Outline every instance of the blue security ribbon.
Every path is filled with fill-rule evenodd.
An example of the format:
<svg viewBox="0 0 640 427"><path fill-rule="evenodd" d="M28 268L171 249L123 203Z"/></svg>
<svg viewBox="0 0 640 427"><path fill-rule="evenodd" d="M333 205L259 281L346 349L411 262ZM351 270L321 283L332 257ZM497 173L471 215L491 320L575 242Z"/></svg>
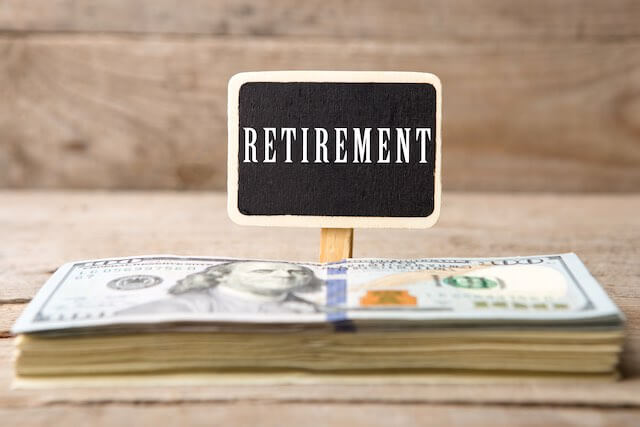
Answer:
<svg viewBox="0 0 640 427"><path fill-rule="evenodd" d="M327 269L328 278L326 290L327 320L334 324L335 332L354 332L356 329L352 321L348 319L345 311L341 308L346 306L347 302L347 282L346 278L347 268L344 266L332 266Z"/></svg>

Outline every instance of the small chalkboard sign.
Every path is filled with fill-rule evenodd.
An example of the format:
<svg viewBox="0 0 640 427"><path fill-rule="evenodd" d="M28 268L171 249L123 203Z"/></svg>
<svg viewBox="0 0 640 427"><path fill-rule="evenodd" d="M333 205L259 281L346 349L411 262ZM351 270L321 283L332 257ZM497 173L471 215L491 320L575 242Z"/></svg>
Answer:
<svg viewBox="0 0 640 427"><path fill-rule="evenodd" d="M239 73L229 81L228 118L228 208L230 217L239 224L254 225L303 226L333 228L377 227L430 227L436 222L440 211L441 85L434 74L405 72L364 72L280 71Z"/></svg>

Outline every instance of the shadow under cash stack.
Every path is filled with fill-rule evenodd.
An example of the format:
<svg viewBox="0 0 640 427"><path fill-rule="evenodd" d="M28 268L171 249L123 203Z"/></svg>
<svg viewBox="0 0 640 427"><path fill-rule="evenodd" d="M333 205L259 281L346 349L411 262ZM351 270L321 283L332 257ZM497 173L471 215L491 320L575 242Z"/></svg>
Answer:
<svg viewBox="0 0 640 427"><path fill-rule="evenodd" d="M65 385L161 384L184 383L404 383L520 381L524 379L549 379L612 380L619 376L616 369L623 339L623 316L575 254L477 259L352 259L328 264L199 257L157 256L86 261L65 264L52 276L28 306L12 330L18 335L15 384L20 387L57 387Z"/></svg>

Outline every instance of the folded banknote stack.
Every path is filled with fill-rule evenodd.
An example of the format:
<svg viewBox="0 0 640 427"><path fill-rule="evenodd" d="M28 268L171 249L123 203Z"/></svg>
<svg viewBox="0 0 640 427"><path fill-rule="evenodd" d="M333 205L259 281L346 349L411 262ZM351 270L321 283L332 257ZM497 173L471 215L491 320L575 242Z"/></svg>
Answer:
<svg viewBox="0 0 640 427"><path fill-rule="evenodd" d="M86 383L199 381L224 383L369 382L497 381L529 379L614 379L623 340L623 316L575 254L542 256L475 259L353 259L327 264L161 255L76 262L63 265L42 288L13 327L16 338L16 385L37 386Z"/></svg>

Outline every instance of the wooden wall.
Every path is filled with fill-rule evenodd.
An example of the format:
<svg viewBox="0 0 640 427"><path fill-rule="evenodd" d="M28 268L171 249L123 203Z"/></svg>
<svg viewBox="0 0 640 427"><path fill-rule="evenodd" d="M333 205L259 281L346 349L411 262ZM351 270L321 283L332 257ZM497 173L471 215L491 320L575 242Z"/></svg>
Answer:
<svg viewBox="0 0 640 427"><path fill-rule="evenodd" d="M224 189L226 176L226 82L233 73L250 70L302 69L361 69L431 71L441 76L444 88L443 148L443 182L445 189L541 191L640 191L640 2L631 0L591 1L440 0L360 1L109 0L0 0L0 187L26 188L189 189Z"/></svg>

